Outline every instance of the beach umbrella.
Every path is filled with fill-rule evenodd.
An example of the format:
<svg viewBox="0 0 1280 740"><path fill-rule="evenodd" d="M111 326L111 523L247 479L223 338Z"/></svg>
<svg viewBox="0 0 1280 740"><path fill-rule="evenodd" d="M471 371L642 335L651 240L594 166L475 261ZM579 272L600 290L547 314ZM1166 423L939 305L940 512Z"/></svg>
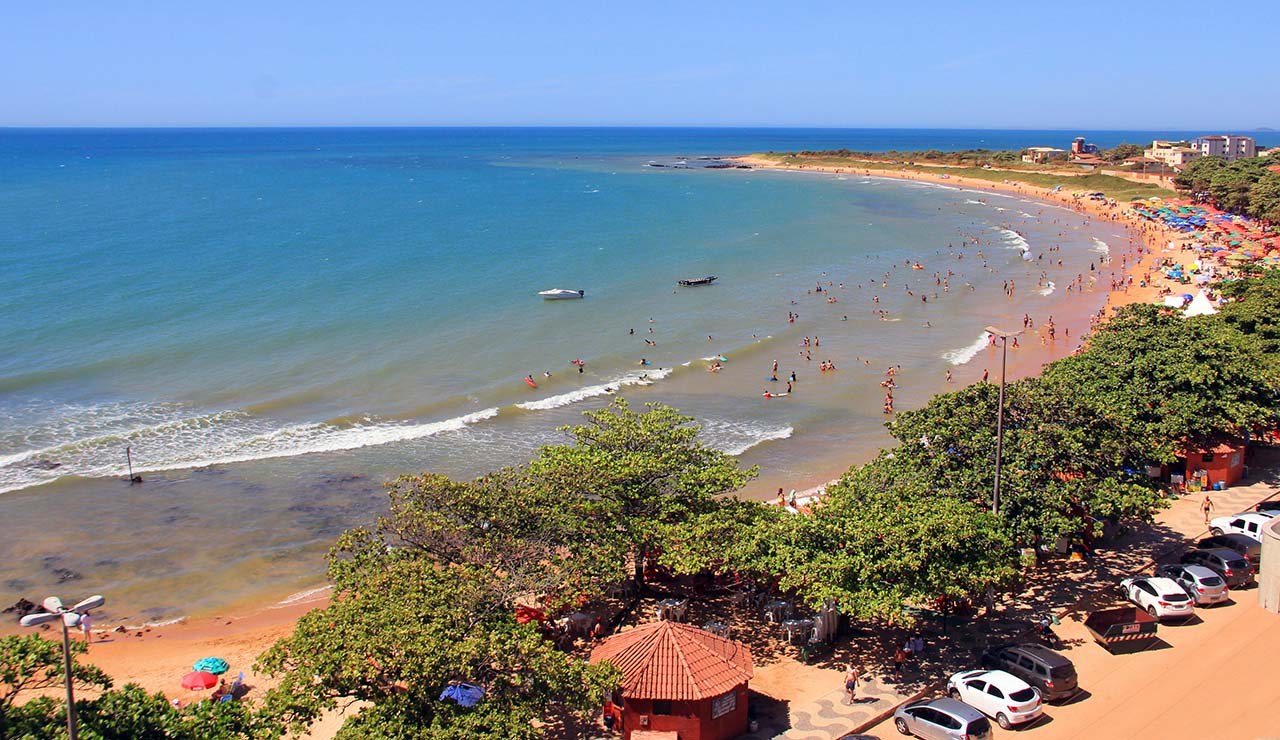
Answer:
<svg viewBox="0 0 1280 740"><path fill-rule="evenodd" d="M229 664L224 659L213 657L206 657L196 662L193 666L193 670L197 672L205 672L216 675L221 675L229 670Z"/></svg>
<svg viewBox="0 0 1280 740"><path fill-rule="evenodd" d="M182 679L181 684L184 688L195 690L206 690L213 687L218 684L219 679L212 673L201 671L195 671L185 675Z"/></svg>

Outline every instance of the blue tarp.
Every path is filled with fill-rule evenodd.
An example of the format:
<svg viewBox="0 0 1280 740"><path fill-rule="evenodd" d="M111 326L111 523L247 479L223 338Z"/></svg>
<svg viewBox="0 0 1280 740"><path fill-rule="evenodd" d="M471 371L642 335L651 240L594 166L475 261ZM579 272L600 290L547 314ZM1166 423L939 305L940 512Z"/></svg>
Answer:
<svg viewBox="0 0 1280 740"><path fill-rule="evenodd" d="M462 683L449 685L440 696L440 700L451 699L460 706L468 708L478 703L486 695L483 687Z"/></svg>

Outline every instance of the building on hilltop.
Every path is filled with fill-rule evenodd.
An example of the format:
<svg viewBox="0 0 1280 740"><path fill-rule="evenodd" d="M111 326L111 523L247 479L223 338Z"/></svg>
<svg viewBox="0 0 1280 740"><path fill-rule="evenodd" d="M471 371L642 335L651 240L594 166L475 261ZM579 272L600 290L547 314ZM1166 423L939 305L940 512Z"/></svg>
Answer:
<svg viewBox="0 0 1280 740"><path fill-rule="evenodd" d="M682 740L726 740L744 733L748 730L748 682L754 672L750 650L744 645L688 625L664 620L647 624L612 636L594 648L589 659L593 663L607 661L616 666L622 674L621 684L612 703L619 716L623 740L636 740L647 737L678 738Z"/></svg>
<svg viewBox="0 0 1280 740"><path fill-rule="evenodd" d="M1213 156L1222 158L1228 161L1256 156L1256 145L1253 139L1249 137L1229 135L1200 136L1195 143L1202 156Z"/></svg>
<svg viewBox="0 0 1280 740"><path fill-rule="evenodd" d="M1066 150L1059 149L1052 147L1029 147L1024 152L1021 158L1023 162L1035 164L1043 164L1053 160L1067 159L1068 153Z"/></svg>
<svg viewBox="0 0 1280 740"><path fill-rule="evenodd" d="M1150 147L1144 151L1144 156L1153 160L1157 160L1170 167L1179 168L1196 159L1203 156L1201 150L1190 145L1186 142L1178 142L1155 140Z"/></svg>

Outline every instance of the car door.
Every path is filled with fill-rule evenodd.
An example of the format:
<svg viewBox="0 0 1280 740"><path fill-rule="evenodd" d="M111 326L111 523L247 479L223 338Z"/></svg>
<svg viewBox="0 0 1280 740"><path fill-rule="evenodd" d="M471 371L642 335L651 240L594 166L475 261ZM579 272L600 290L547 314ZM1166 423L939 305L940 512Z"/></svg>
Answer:
<svg viewBox="0 0 1280 740"><path fill-rule="evenodd" d="M1011 650L1005 649L1000 652L1000 668L1007 671L1016 673L1019 662L1019 655Z"/></svg>
<svg viewBox="0 0 1280 740"><path fill-rule="evenodd" d="M992 717L1001 711L1006 705L1006 698L1003 691L993 683L989 683L986 688L986 698L987 706L982 710Z"/></svg>
<svg viewBox="0 0 1280 740"><path fill-rule="evenodd" d="M968 703L981 711L986 712L988 702L986 692L987 682L977 679L973 679L965 682L966 691L962 692L962 698L965 703Z"/></svg>
<svg viewBox="0 0 1280 740"><path fill-rule="evenodd" d="M1185 589L1189 589L1189 593L1193 592L1194 588L1194 579L1190 578L1186 570L1180 566L1168 566L1166 575Z"/></svg>
<svg viewBox="0 0 1280 740"><path fill-rule="evenodd" d="M1134 584L1135 590L1135 596L1134 601L1145 608L1151 602L1151 598L1155 596L1155 590L1147 581L1139 581Z"/></svg>
<svg viewBox="0 0 1280 740"><path fill-rule="evenodd" d="M911 711L916 720L913 730L917 736L926 740L947 740L940 725L942 719L945 715L929 707L921 707Z"/></svg>
<svg viewBox="0 0 1280 740"><path fill-rule="evenodd" d="M1024 656L1019 656L1018 666L1021 670L1016 674L1025 681L1032 685L1043 689L1047 674L1044 673L1043 668L1039 666L1032 660Z"/></svg>

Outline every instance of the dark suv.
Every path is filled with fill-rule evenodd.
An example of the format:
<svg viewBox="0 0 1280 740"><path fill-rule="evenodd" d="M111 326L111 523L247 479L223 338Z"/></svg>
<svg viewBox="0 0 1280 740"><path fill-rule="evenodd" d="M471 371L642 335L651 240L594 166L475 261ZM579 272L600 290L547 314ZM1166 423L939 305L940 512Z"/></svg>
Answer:
<svg viewBox="0 0 1280 740"><path fill-rule="evenodd" d="M1245 557L1257 572L1260 563L1261 549L1261 543L1245 535L1232 533L1212 536L1202 539L1197 543L1197 548L1204 549L1225 548L1236 552Z"/></svg>
<svg viewBox="0 0 1280 740"><path fill-rule="evenodd" d="M1179 561L1184 564L1192 564L1205 566L1221 575L1231 589L1243 587L1253 583L1254 571L1248 560L1235 551L1224 548L1191 549L1183 554Z"/></svg>
<svg viewBox="0 0 1280 740"><path fill-rule="evenodd" d="M1019 644L989 648L982 657L982 667L1003 670L1020 678L1039 690L1045 702L1068 699L1078 692L1076 669L1070 660L1044 646L1036 644Z"/></svg>

